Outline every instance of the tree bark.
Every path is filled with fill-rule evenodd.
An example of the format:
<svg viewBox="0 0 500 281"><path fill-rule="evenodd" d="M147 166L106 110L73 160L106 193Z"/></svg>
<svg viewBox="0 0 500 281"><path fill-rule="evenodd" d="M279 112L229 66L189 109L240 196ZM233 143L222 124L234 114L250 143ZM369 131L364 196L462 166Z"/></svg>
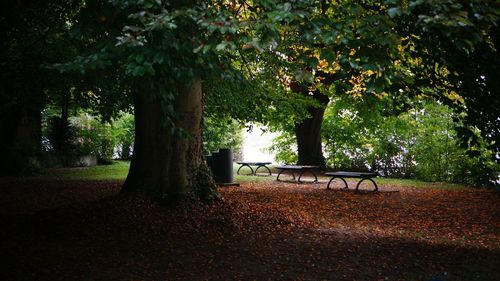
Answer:
<svg viewBox="0 0 500 281"><path fill-rule="evenodd" d="M28 101L14 104L5 104L0 107L0 131L3 135L0 139L0 155L2 155L2 161L0 161L0 175L19 175L31 173L33 169L37 169L40 167L39 158L41 143L41 116L40 103L36 100L29 99Z"/></svg>
<svg viewBox="0 0 500 281"><path fill-rule="evenodd" d="M310 165L324 167L327 165L323 154L322 147L321 130L325 109L329 101L329 98L318 90L312 91L312 97L322 106L318 107L312 107L308 108L309 116L300 123L295 123L295 133L297 142L298 154L298 165ZM291 90L310 96L309 92L307 88L294 85Z"/></svg>
<svg viewBox="0 0 500 281"><path fill-rule="evenodd" d="M181 129L188 135L184 137L172 134L172 128L164 124L165 111L161 104L161 97L157 95L148 95L144 93L136 93L134 97L135 117L135 144L129 173L125 182L122 192L140 192L157 199L175 202L183 200L190 192L198 170L203 161L201 130L203 104L201 80L197 79L190 85L179 87L177 96L174 103L174 109L178 116L175 122L176 129Z"/></svg>

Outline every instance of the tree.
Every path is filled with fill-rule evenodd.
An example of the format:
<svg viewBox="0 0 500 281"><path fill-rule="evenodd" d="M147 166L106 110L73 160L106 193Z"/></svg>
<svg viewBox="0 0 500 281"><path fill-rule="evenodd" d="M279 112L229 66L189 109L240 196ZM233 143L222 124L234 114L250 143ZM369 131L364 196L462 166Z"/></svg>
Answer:
<svg viewBox="0 0 500 281"><path fill-rule="evenodd" d="M130 170L122 192L141 192L155 198L170 201L180 201L191 195L196 186L204 186L209 189L213 187L210 180L200 176L204 174L205 166L202 150L201 128L204 99L202 89L202 80L207 77L222 76L236 72L230 65L235 54L256 50L262 52L276 32L273 30L280 18L263 16L268 20L260 21L256 20L257 15L275 13L284 5L266 2L250 5L245 2L238 4L195 1L146 1L134 3L119 1L96 1L86 4L74 29L89 42L85 53L70 63L58 65L62 71L100 72L104 71L123 85L124 93L133 97L135 124L135 145ZM99 93L105 95L113 93Z"/></svg>
<svg viewBox="0 0 500 281"><path fill-rule="evenodd" d="M458 131L464 146L471 148L472 155L477 155L475 147L479 145L480 139L476 137L475 131L479 130L491 149L496 152L500 151L500 103L499 94L498 67L500 58L498 54L500 5L497 1L429 1L419 0L400 4L389 9L390 15L397 23L397 30L405 39L408 52L413 58L412 63L408 67L412 72L423 74L414 78L414 83L423 93L443 102L458 111L465 113L464 122Z"/></svg>
<svg viewBox="0 0 500 281"><path fill-rule="evenodd" d="M86 40L84 55L76 58L74 62L59 66L64 70L78 70L86 73L101 72L112 78L107 81L96 81L95 85L120 83L121 89L109 88L112 93L98 93L104 96L122 94L132 97L135 111L136 139L130 172L123 191L144 192L156 198L176 201L188 196L198 184L198 175L204 165L201 146L201 127L204 101L203 92L203 80L215 77L223 81L228 77L237 77L236 60L243 66L251 54L258 60L288 66L282 68L292 80L316 84L310 69L331 73L347 73L335 83L335 91L355 95L385 96L389 90L397 96L409 96L419 68L410 66L418 65L411 57L406 37L414 33L398 33L416 22L407 22L396 16L399 10L394 1L362 1L358 4L347 1L327 3L308 0L282 3L275 1L148 1L132 2L115 0L110 2L94 1L86 4L75 28ZM441 58L436 56L426 64L427 69ZM420 6L423 1L415 1L412 6ZM420 54L426 53L422 46ZM209 185L208 181L200 184Z"/></svg>
<svg viewBox="0 0 500 281"><path fill-rule="evenodd" d="M40 165L41 111L48 95L69 90L68 81L61 76L57 72L44 69L43 65L68 57L71 43L68 39L66 21L80 8L80 1L66 1L53 0L49 1L18 1L2 7L0 18L0 129L3 135L0 139L0 153L3 159L0 169L0 175L19 174L26 173Z"/></svg>
<svg viewBox="0 0 500 281"><path fill-rule="evenodd" d="M317 106L310 106L308 109L308 116L300 122L296 123L294 129L297 142L298 156L297 165L316 165L324 168L326 165L325 159L323 155L323 151L321 133L321 127L326 106L327 106L330 100L328 96L322 93L318 90L311 91L306 87L301 87L293 83L291 89L295 92L298 92L306 96L310 97L317 102Z"/></svg>
<svg viewBox="0 0 500 281"><path fill-rule="evenodd" d="M304 93L315 93L315 88L333 85L337 95L347 94L357 96L391 96L398 108L395 113L410 108L405 104L413 97L421 95L431 96L459 110L467 112L465 126L460 131L466 145L473 147L479 145L474 133L474 128L480 129L482 135L490 141L491 148L498 150L499 107L494 98L498 93L497 79L492 79L498 72L497 63L488 63L497 61L498 29L498 5L480 1L468 1L464 3L457 1L368 1L354 2L346 1L317 5L305 16L307 20L297 25L282 28L282 36L291 39L278 50L296 67L286 66L293 71L288 77L300 77L310 84L299 91ZM321 126L318 109L310 108L311 116L296 124L299 132L316 132L315 128ZM316 161L301 160L300 151L308 151L302 145L310 146L319 137L317 133L304 134L298 133L299 162L322 164L321 157L315 157ZM317 79L324 75L315 75L317 71L338 77L325 83Z"/></svg>
<svg viewBox="0 0 500 281"><path fill-rule="evenodd" d="M364 1L353 3L349 1L328 2L321 2L309 8L307 14L303 14L304 20L298 24L285 26L281 29L283 40L287 43L281 45L277 51L289 62L286 66L290 89L316 102L307 108L309 115L297 121L294 127L297 143L299 164L325 166L320 132L325 108L332 97L344 95L360 96L383 95L390 82L400 71L393 62L402 57L398 49L400 38L392 32L393 24L388 15L384 13L386 6L378 1Z"/></svg>

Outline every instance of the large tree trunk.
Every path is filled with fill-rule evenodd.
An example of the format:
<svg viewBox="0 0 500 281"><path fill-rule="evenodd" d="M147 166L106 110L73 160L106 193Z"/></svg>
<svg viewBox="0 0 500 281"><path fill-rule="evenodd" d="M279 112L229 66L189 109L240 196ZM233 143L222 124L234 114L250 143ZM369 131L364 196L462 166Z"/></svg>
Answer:
<svg viewBox="0 0 500 281"><path fill-rule="evenodd" d="M318 90L312 91L312 97L322 106L318 107L313 107L307 108L310 116L299 123L295 123L295 133L297 142L298 154L298 165L310 165L324 167L327 165L326 164L322 149L321 128L323 120L325 109L329 101L329 98ZM305 95L309 95L309 91L307 89L297 88L292 88L292 89Z"/></svg>
<svg viewBox="0 0 500 281"><path fill-rule="evenodd" d="M175 122L177 129L181 129L188 134L184 137L173 134L170 126L165 125L164 110L160 103L161 98L157 95L148 95L144 93L138 93L134 95L135 117L135 144L130 169L122 192L142 192L153 198L169 201L180 201L188 195L195 180L198 170L203 162L201 131L203 104L201 80L197 79L192 84L180 88L174 104L174 110L179 115Z"/></svg>
<svg viewBox="0 0 500 281"><path fill-rule="evenodd" d="M40 167L39 158L41 143L41 116L40 103L36 100L30 99L24 102L12 103L5 103L0 108L0 131L2 135L0 139L0 154L2 158L0 166L0 175L13 175L30 174L32 170Z"/></svg>

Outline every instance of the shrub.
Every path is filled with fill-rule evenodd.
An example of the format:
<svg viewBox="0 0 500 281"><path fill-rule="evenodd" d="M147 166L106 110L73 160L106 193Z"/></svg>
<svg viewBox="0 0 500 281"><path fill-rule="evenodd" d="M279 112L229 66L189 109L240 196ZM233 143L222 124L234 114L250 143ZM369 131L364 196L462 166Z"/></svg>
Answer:
<svg viewBox="0 0 500 281"><path fill-rule="evenodd" d="M116 139L113 133L113 128L111 124L106 122L106 123L101 122L99 118L86 113L81 113L80 115L69 118L69 123L75 133L74 145L76 154L80 156L85 155L96 155L101 163L110 163L113 158L114 150L116 143Z"/></svg>
<svg viewBox="0 0 500 281"><path fill-rule="evenodd" d="M118 157L123 160L130 159L132 151L132 147L134 143L135 131L135 127L134 116L131 114L126 112L122 112L119 116L113 123L113 129L114 135L116 139L116 146Z"/></svg>

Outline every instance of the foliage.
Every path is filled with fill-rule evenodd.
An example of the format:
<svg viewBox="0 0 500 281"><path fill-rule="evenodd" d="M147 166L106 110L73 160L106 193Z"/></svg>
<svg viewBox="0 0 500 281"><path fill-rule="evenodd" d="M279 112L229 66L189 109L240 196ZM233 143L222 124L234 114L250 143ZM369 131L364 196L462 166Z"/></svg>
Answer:
<svg viewBox="0 0 500 281"><path fill-rule="evenodd" d="M57 72L44 69L43 65L70 58L75 54L74 42L70 40L68 30L68 23L81 7L81 1L47 0L49 1L26 1L12 3L2 8L1 15L1 27L0 40L1 44L0 63L0 99L6 107L13 107L19 105L29 106L42 105L45 97L58 94L63 91L67 91L74 81L70 75L60 76ZM30 101L38 104L22 104Z"/></svg>
<svg viewBox="0 0 500 281"><path fill-rule="evenodd" d="M126 112L121 112L118 117L107 122L103 122L102 117L98 116L94 116L88 113L84 113L70 118L70 124L75 136L73 140L76 146L77 155L96 154L101 162L108 163L113 159L116 151L121 159L129 159L132 146L134 142L134 133L135 129L134 122L134 116Z"/></svg>
<svg viewBox="0 0 500 281"><path fill-rule="evenodd" d="M0 152L6 164L0 164L0 174L21 174L31 171L35 168L40 168L41 149L40 120L40 113L48 96L55 95L67 89L74 81L72 76L63 76L54 71L43 69L42 64L68 59L73 55L73 42L69 40L67 32L67 22L76 12L80 6L80 1L47 0L49 1L25 1L13 2L3 6L0 13L0 129L2 136L0 140Z"/></svg>
<svg viewBox="0 0 500 281"><path fill-rule="evenodd" d="M279 74L282 84L288 86L291 81L307 83L310 91L318 89L333 97L346 95L363 99L391 97L393 114L398 114L410 108L413 97L429 96L468 113L455 116L467 122L459 134L470 148L479 141L476 135L469 132L477 126L482 137L489 140L488 146L493 149L500 141L495 141L499 106L493 106L486 102L478 102L477 96L493 96L498 90L492 78L496 72L496 65L464 71L467 66L457 62L467 61L471 64L489 64L484 60L487 56L496 60L495 32L499 14L497 5L489 5L485 2L463 3L456 1L358 1L315 2L297 1L287 7L289 22L278 29L281 40L271 46L277 51L263 54L263 67ZM382 160L385 166L395 166L397 161L412 162L411 156L406 152L400 155L392 155L400 143L412 140L393 139L379 146L387 151ZM359 143L352 143L350 148L342 149L345 157L337 161L349 161L355 169L363 169L363 155L369 153L370 147L361 147ZM299 114L288 120L299 122L307 115ZM402 169L396 173L409 175L415 171ZM466 107L464 99L475 105L473 109ZM479 93L468 91L479 87L484 86ZM484 54L473 54L477 49L485 50ZM477 121L473 121L472 115L477 116ZM466 36L455 36L463 32ZM372 166L379 160L373 159Z"/></svg>
<svg viewBox="0 0 500 281"><path fill-rule="evenodd" d="M199 200L204 203L207 204L221 199L220 194L214 181L213 176L209 167L204 162L194 174L194 179L192 185L192 194L195 200Z"/></svg>
<svg viewBox="0 0 500 281"><path fill-rule="evenodd" d="M115 153L122 159L129 159L132 146L134 142L134 115L123 111L117 114L117 117L104 122L105 118L88 109L85 110L85 106L80 107L75 105L71 101L72 105L67 110L70 117L66 116L69 120L64 120L61 116L60 108L53 104L48 104L42 112L42 143L44 151L49 153L45 156L48 166L57 165L71 165L72 159L75 157L92 154L98 156L98 160L102 163L110 163L111 159L115 158ZM58 157L57 163L51 163L52 156Z"/></svg>
<svg viewBox="0 0 500 281"><path fill-rule="evenodd" d="M240 156L242 147L243 138L243 134L242 132L243 126L234 120L229 118L222 119L210 118L204 118L203 137L204 141L203 142L205 155L213 151L217 151L221 148L232 148L235 156L234 158L236 159Z"/></svg>
<svg viewBox="0 0 500 281"><path fill-rule="evenodd" d="M116 144L116 140L112 130L112 125L109 123L102 123L100 119L87 113L81 113L80 115L71 117L69 119L70 125L75 133L75 140L74 138L76 153L78 155L96 155L101 162L108 163L113 159L114 149Z"/></svg>
<svg viewBox="0 0 500 281"><path fill-rule="evenodd" d="M386 176L401 177L415 177L415 155L412 149L416 142L415 135L415 123L411 119L411 115L404 114L404 115L386 117L381 120L381 124L375 130L372 135L373 141L373 150L370 156L373 164L373 169L377 170L382 174Z"/></svg>
<svg viewBox="0 0 500 281"><path fill-rule="evenodd" d="M451 170L455 167L459 169L459 165L465 161L467 162L465 152L458 147L456 133L453 129L452 113L448 107L432 104L428 104L424 107L413 111L411 117L415 118L415 125L413 126L415 141L414 147L410 148L417 164L416 165L416 173L419 178L425 178L431 181L456 181L455 175Z"/></svg>
<svg viewBox="0 0 500 281"><path fill-rule="evenodd" d="M477 156L481 154L481 147L495 148L500 142L496 138L499 126L496 79L497 63L488 63L489 58L496 62L496 35L498 16L497 5L479 1L462 3L456 0L438 1L429 0L405 1L298 1L283 3L276 1L222 1L182 2L144 1L136 2L118 1L93 1L85 4L72 30L76 39L84 41L82 52L73 62L57 66L62 70L75 70L83 73L106 74L90 83L103 99L134 93L160 95L166 115L163 123L173 128L174 120L183 112L175 112L174 102L179 86L187 85L195 78L206 79L208 114L233 117L238 120L252 119L289 125L306 116L295 97L287 93L286 87L290 80L304 81L320 88L329 85L314 75L321 71L331 78L332 96L348 95L355 98L388 97L393 101L393 113L398 114L412 107L412 97L432 97L465 112L453 116L466 120L458 134ZM383 128L366 132L360 125L328 146L341 148L332 150L335 165L346 165L348 160L353 168L378 165L395 174L410 175L417 172L439 180L431 171L449 174L441 160L429 165L410 166L415 159L410 150L398 151L400 146L412 146L415 141L409 133L411 126L395 119ZM441 144L450 138L439 129L435 139L427 138L425 142ZM445 162L455 158L455 152L436 145L431 148L446 152ZM375 119L352 116L348 122L355 124ZM426 147L414 146L422 151L422 160L428 158ZM330 135L348 127L340 123ZM372 142L376 135L384 135L384 141ZM393 134L394 129L405 133Z"/></svg>
<svg viewBox="0 0 500 281"><path fill-rule="evenodd" d="M372 95L381 98L388 96L392 101L391 109L393 114L398 114L412 107L413 97L431 97L463 113L454 116L464 121L458 134L464 146L468 146L471 154L476 154L474 146L486 145L494 152L498 151L500 114L498 102L498 79L494 79L498 72L498 22L500 11L498 4L485 1L468 1L464 2L452 0L442 1L421 0L417 1L337 1L315 6L302 14L305 21L298 25L290 24L280 29L284 44L278 44L277 49L288 63L286 77L315 84L316 88L332 87L335 91L329 91L331 96L348 95L369 100ZM350 150L351 158L364 152Z"/></svg>
<svg viewBox="0 0 500 281"><path fill-rule="evenodd" d="M125 112L121 112L118 118L114 119L112 123L113 134L116 139L116 146L118 154L120 159L130 159L131 155L131 149L134 143L135 131L135 126L134 117L132 114Z"/></svg>
<svg viewBox="0 0 500 281"><path fill-rule="evenodd" d="M460 1L450 0L442 1L420 0L398 3L395 7L389 8L390 16L396 19L398 33L407 35L404 40L410 59L403 62L410 71L416 73L422 73L413 78L416 86L425 96L431 96L464 113L461 117L463 121L461 127L457 132L463 146L471 149L473 155L474 147L483 143L495 153L500 150L500 108L499 91L498 68L500 64L498 52L499 42L499 32L500 4L496 1Z"/></svg>
<svg viewBox="0 0 500 281"><path fill-rule="evenodd" d="M325 120L322 129L322 134L325 145L324 147L328 165L335 169L365 170L369 160L369 165L373 165L373 159L366 157L373 152L373 147L370 142L373 136L373 130L379 118L377 114L377 102L370 106L358 98L354 97L335 98L325 112Z"/></svg>
<svg viewBox="0 0 500 281"><path fill-rule="evenodd" d="M275 154L275 161L288 164L293 164L297 163L298 158L296 146L296 140L294 135L289 131L284 131L274 138L271 145L268 149Z"/></svg>
<svg viewBox="0 0 500 281"><path fill-rule="evenodd" d="M244 52L248 53L256 49L261 50L268 45L276 26L268 22L279 19L274 17L264 21L255 20L257 14L238 9L229 4L216 1L201 2L196 4L179 1L172 3L157 1L130 2L118 1L95 1L87 3L78 18L78 24L73 29L78 38L83 37L92 42L81 56L76 57L74 62L56 65L61 71L78 71L87 73L104 72L113 79L93 81L99 85L112 83L122 85L123 90L144 94L151 93L162 97L162 107L166 113L164 123L172 128L178 112L174 112L173 102L177 94L176 90L179 85L189 85L194 78L211 78L218 75L222 79L233 72L232 62L237 50L246 46ZM96 94L112 95L115 91L102 91ZM268 13L257 8L256 12ZM93 17L97 11L97 20Z"/></svg>
<svg viewBox="0 0 500 281"><path fill-rule="evenodd" d="M459 147L459 139L455 130L455 113L448 107L434 102L424 101L415 101L412 109L397 116L383 116L384 103L374 104L373 111L366 110L366 105L361 105L345 99L334 101L327 111L323 128L323 136L328 162L334 169L368 169L375 170L383 175L397 177L413 177L423 180L436 181L460 182L477 185L492 184L491 180L498 177L500 165L494 163L491 154L486 145L476 146L478 157L472 158L468 157L466 149Z"/></svg>

